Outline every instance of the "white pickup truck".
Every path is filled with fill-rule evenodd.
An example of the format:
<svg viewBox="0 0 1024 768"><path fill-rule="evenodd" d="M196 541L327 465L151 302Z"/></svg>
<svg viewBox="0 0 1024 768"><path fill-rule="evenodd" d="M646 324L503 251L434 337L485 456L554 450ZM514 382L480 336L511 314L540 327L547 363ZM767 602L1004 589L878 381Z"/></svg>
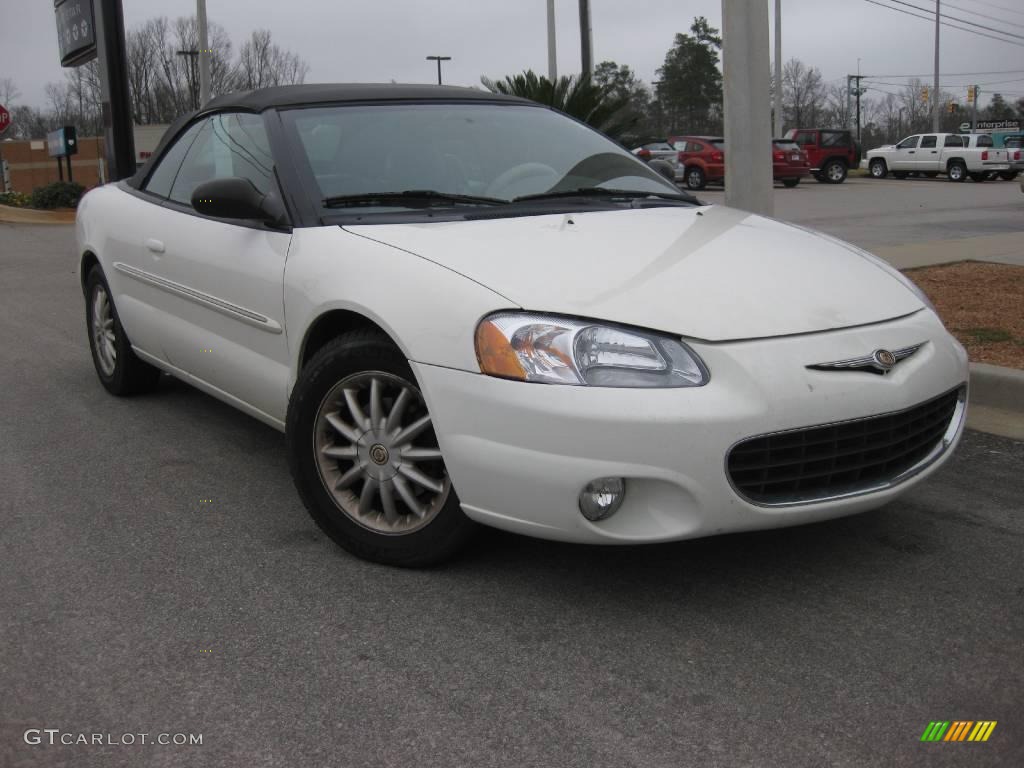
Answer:
<svg viewBox="0 0 1024 768"><path fill-rule="evenodd" d="M903 178L912 173L933 177L943 172L952 181L964 181L968 176L977 182L983 181L992 174L1011 170L1006 149L994 149L992 137L987 134L961 134L940 133L914 135L904 139L895 145L887 145L867 152L867 166L871 176L880 179L891 173L897 178Z"/></svg>

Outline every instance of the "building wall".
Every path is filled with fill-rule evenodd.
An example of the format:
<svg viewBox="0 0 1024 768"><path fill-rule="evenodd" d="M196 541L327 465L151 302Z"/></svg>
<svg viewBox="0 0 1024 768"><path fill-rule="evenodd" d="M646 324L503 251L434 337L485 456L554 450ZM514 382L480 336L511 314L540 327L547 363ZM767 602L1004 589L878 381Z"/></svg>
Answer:
<svg viewBox="0 0 1024 768"><path fill-rule="evenodd" d="M29 193L37 187L60 180L56 159L49 156L45 140L0 142L0 160L6 161L9 171L11 191ZM104 152L103 139L98 136L78 139L79 154L71 156L73 180L88 188L100 184L100 159ZM65 180L67 180L66 160L62 160Z"/></svg>
<svg viewBox="0 0 1024 768"><path fill-rule="evenodd" d="M0 141L0 161L7 161L10 179L10 191L29 193L35 188L60 180L56 159L49 156L45 140L25 141ZM101 161L105 154L103 137L79 137L78 142L79 153L72 156L72 180L88 188L96 186L103 180L106 172L100 173L106 162ZM135 126L134 135L137 162L141 164L152 154L167 127L163 125ZM64 177L67 181L66 160L62 160ZM0 181L0 192L5 191Z"/></svg>

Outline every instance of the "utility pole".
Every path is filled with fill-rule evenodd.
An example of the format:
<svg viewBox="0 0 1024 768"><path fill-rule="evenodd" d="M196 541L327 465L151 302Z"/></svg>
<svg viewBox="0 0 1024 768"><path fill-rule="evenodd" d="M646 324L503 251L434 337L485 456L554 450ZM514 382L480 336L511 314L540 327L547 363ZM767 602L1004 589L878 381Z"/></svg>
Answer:
<svg viewBox="0 0 1024 768"><path fill-rule="evenodd" d="M973 134L976 130L977 116L977 105L979 92L980 90L978 85L973 85L967 90L969 91L968 96L972 106L971 123L971 131Z"/></svg>
<svg viewBox="0 0 1024 768"><path fill-rule="evenodd" d="M781 14L781 0L775 0L775 36L774 43L775 63L774 70L775 86L773 90L774 98L774 126L773 135L780 138L783 133L783 111L782 61Z"/></svg>
<svg viewBox="0 0 1024 768"><path fill-rule="evenodd" d="M589 75L593 72L592 33L591 23L590 4L590 0L579 0L580 27L581 41L581 73L584 75Z"/></svg>
<svg viewBox="0 0 1024 768"><path fill-rule="evenodd" d="M450 61L452 57L448 56L438 56L427 56L425 60L432 60L437 62L437 77L438 85L442 85L442 76L441 65L442 61Z"/></svg>
<svg viewBox="0 0 1024 768"><path fill-rule="evenodd" d="M725 185L726 205L755 213L771 216L773 212L773 186L770 148L771 144L770 85L770 32L767 3L744 0L722 0L723 37L726 42L723 49L724 99L724 136L727 149L725 160Z"/></svg>
<svg viewBox="0 0 1024 768"><path fill-rule="evenodd" d="M855 100L855 135L858 142L861 138L861 97L865 91L861 87L860 82L864 76L860 75L859 70L857 75L847 75L847 103L849 111L850 96L853 96ZM851 82L856 82L855 88L851 88ZM858 71L859 69L859 59L858 61Z"/></svg>
<svg viewBox="0 0 1024 768"><path fill-rule="evenodd" d="M932 101L933 118L932 125L933 132L939 133L940 123L939 98L939 79L940 57L940 0L936 0L935 25L934 66L934 97Z"/></svg>
<svg viewBox="0 0 1024 768"><path fill-rule="evenodd" d="M200 94L199 99L200 107L205 107L211 97L211 51L209 45L209 41L206 8L206 0L197 0L197 18L199 38L199 74Z"/></svg>
<svg viewBox="0 0 1024 768"><path fill-rule="evenodd" d="M554 84L557 80L556 30L555 19L555 8L554 4L555 0L547 0L547 33L548 55L548 78Z"/></svg>

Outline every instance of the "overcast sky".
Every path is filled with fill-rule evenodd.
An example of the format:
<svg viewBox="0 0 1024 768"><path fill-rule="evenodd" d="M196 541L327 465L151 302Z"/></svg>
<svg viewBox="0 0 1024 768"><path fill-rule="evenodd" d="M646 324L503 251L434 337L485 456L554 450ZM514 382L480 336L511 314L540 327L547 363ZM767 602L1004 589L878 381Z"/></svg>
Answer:
<svg viewBox="0 0 1024 768"><path fill-rule="evenodd" d="M368 81L430 82L437 77L434 63L423 60L429 54L452 55L444 70L446 84L477 85L480 75L500 76L530 68L546 73L546 1L534 0L207 0L209 17L226 28L236 46L256 28L270 28L277 43L301 55L311 65L307 82ZM783 0L783 60L796 57L819 68L825 80L840 82L860 64L862 72L874 75L924 74L930 83L933 58L933 26L928 22L859 0ZM686 32L694 16L706 15L713 26L721 27L721 0L591 0L595 62L610 59L631 66L645 82L653 79L676 32ZM52 1L48 0L0 0L0 78L11 76L23 94L21 102L44 107L46 82L61 80ZM986 96L999 89L1012 101L1024 94L1024 48L943 27L941 52L944 86L966 98L966 84L977 81ZM1024 2L1020 0L949 0L949 13L1024 36ZM578 71L580 46L577 0L556 0L559 73ZM122 0L129 29L150 17L194 14L194 0ZM1008 74L953 77L951 73L1004 72ZM908 0L927 7L933 0Z"/></svg>

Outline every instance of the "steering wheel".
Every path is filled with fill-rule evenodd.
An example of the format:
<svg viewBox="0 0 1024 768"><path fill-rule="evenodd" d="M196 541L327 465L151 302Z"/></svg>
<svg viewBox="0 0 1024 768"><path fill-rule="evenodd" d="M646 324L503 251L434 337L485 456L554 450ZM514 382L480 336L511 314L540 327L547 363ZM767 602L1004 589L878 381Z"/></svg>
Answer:
<svg viewBox="0 0 1024 768"><path fill-rule="evenodd" d="M500 174L486 189L485 196L510 199L520 195L529 194L533 192L542 192L558 181L560 177L557 171L548 165L535 162L528 162L511 168ZM543 186L544 182L540 181L545 176L548 180L547 186ZM538 184L543 187L538 190Z"/></svg>

